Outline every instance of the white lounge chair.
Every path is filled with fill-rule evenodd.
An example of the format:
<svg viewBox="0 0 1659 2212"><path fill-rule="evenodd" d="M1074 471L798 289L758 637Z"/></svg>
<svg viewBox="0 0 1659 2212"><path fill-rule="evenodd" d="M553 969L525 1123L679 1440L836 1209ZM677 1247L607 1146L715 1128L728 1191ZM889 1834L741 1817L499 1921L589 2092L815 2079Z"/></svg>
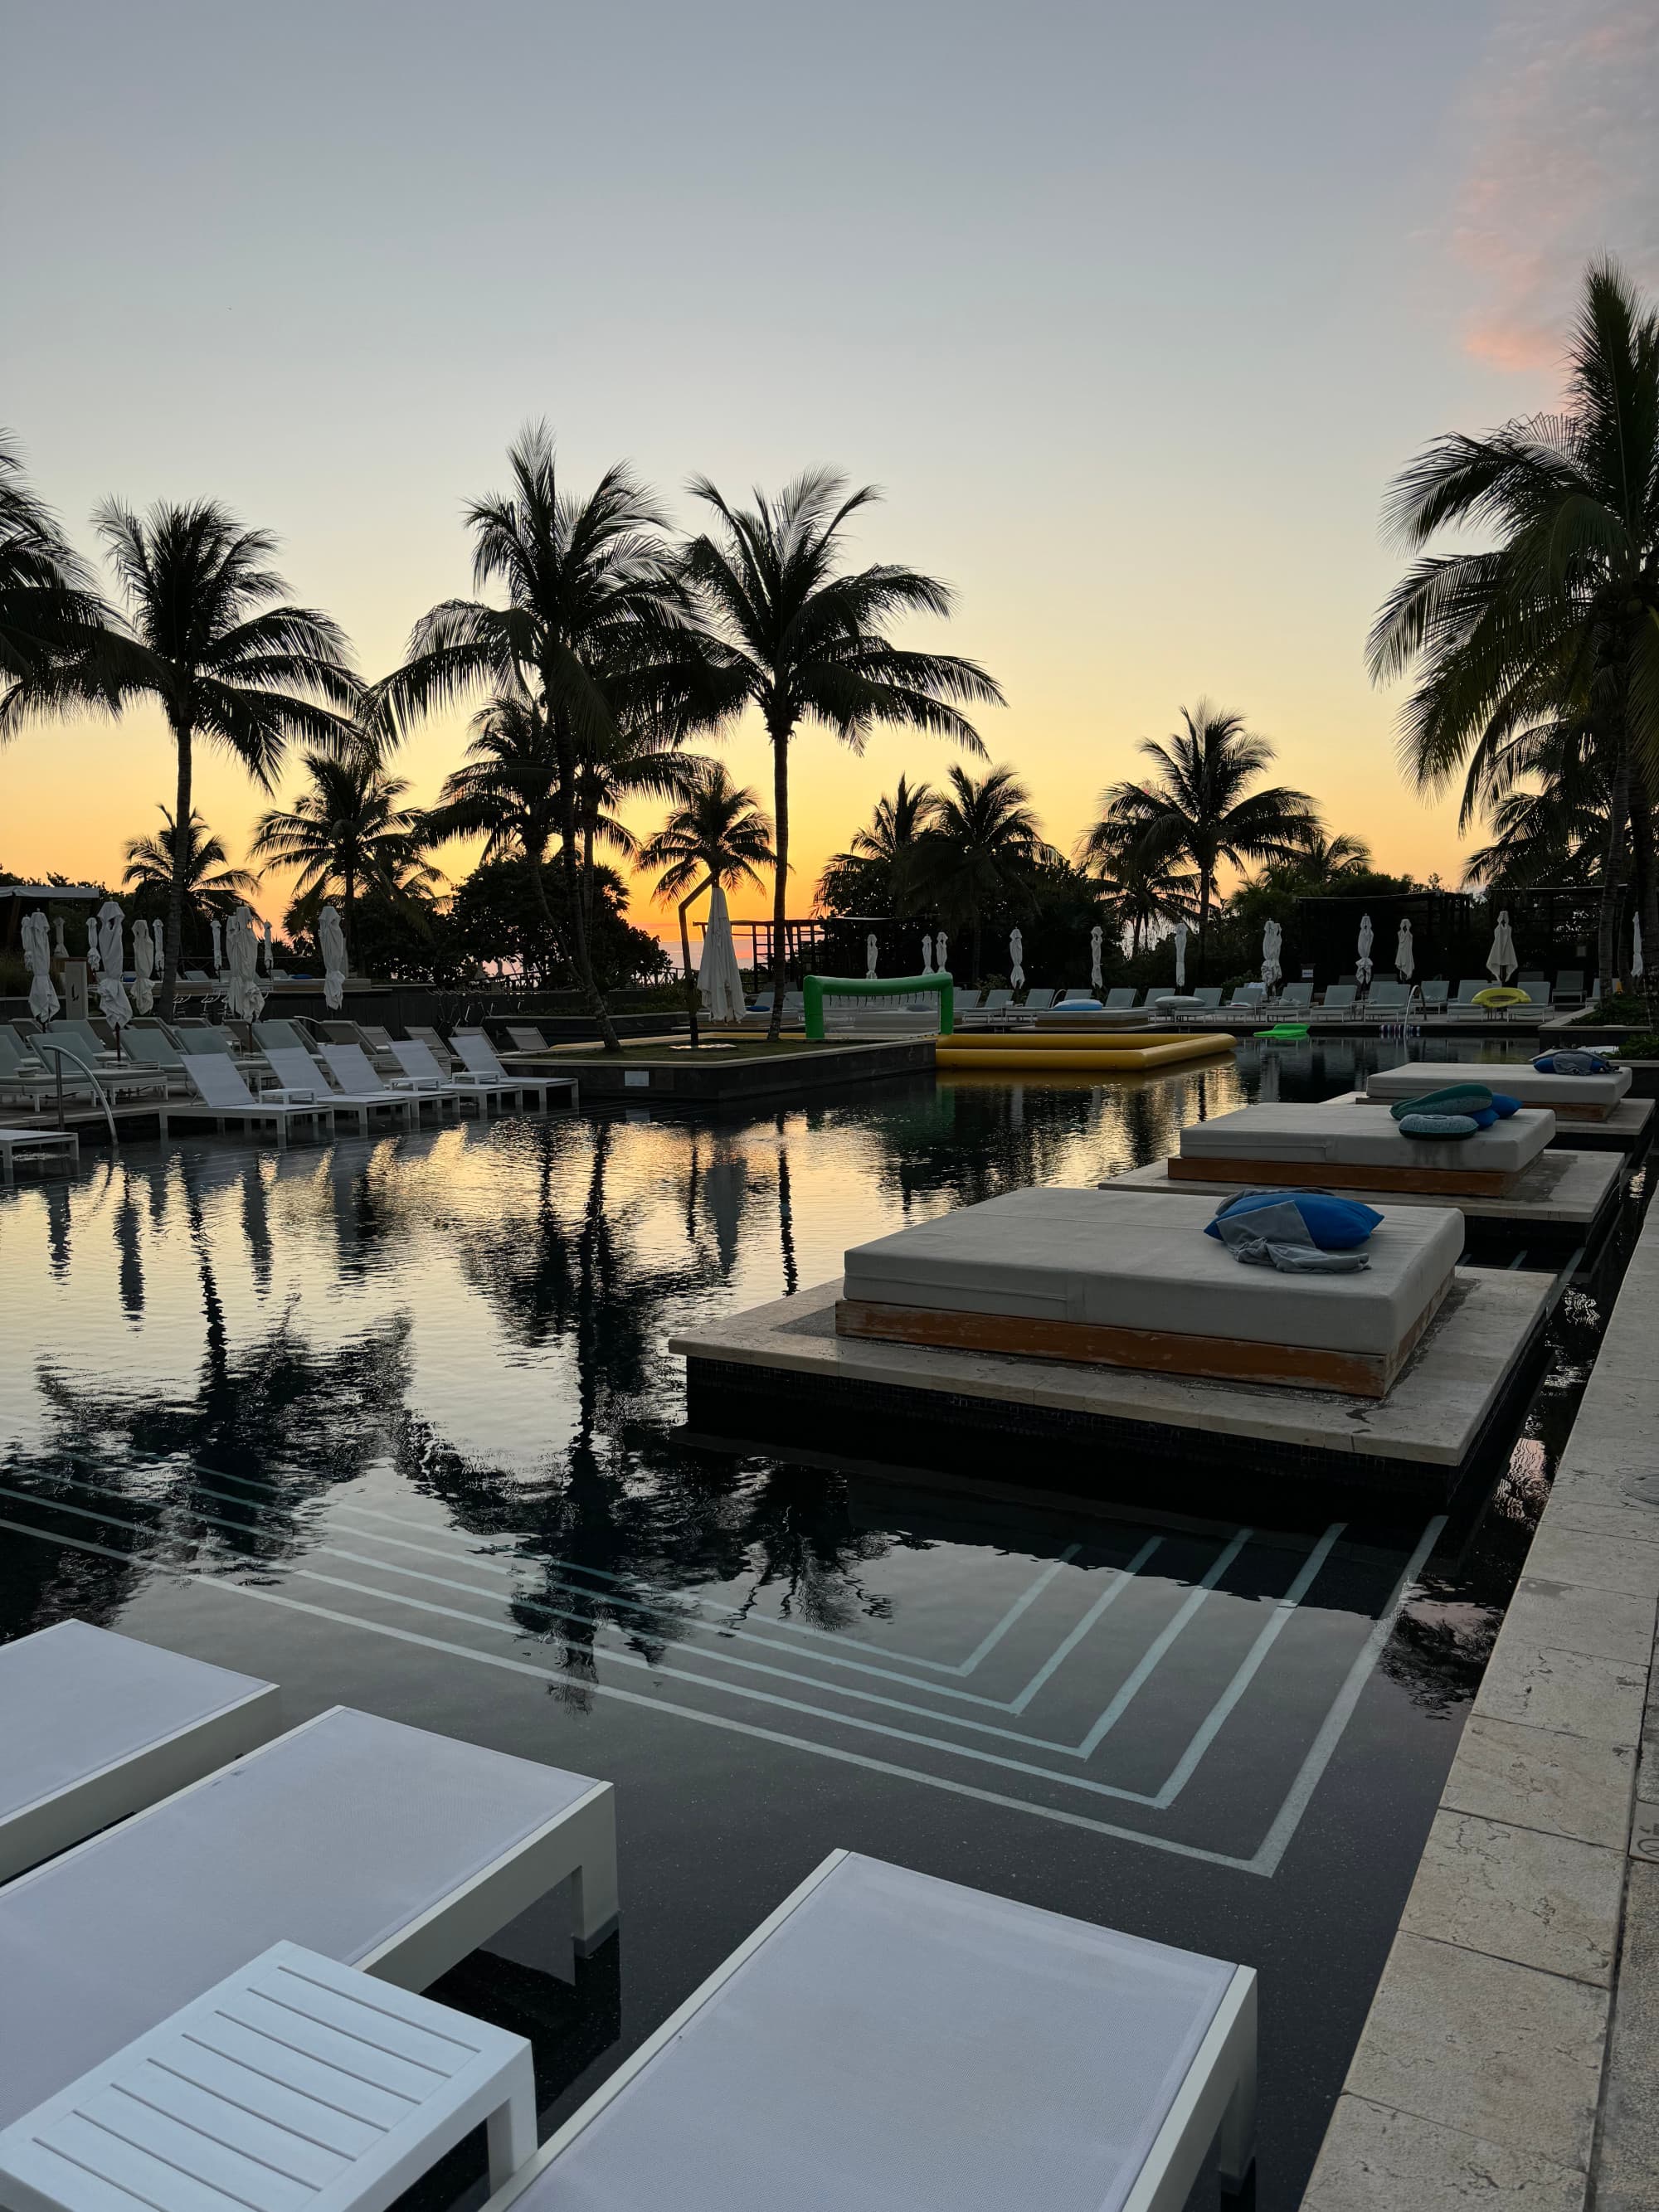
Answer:
<svg viewBox="0 0 1659 2212"><path fill-rule="evenodd" d="M392 1079L393 1085L404 1085L421 1093L458 1102L470 1097L482 1108L482 1094L477 1080L464 1072L448 1073L440 1066L428 1048L419 1039L409 1038L392 1042L391 1048L401 1074Z"/></svg>
<svg viewBox="0 0 1659 2212"><path fill-rule="evenodd" d="M13 1101L25 1100L37 1113L44 1100L55 1100L59 1085L58 1066L46 1064L54 1055L38 1055L33 1049L32 1039L27 1049L15 1030L0 1023L0 1094ZM62 1062L62 1087L65 1097L88 1101L93 1096L89 1080L66 1059Z"/></svg>
<svg viewBox="0 0 1659 2212"><path fill-rule="evenodd" d="M826 2212L881 2205L916 2212L959 2212L969 2205L1038 2212L1179 2212L1214 2150L1225 2188L1241 2190L1254 2157L1257 1997L1254 1972L839 1850L829 1857L487 2205L484 2212L561 2212L561 2207L606 2207L606 2212Z"/></svg>
<svg viewBox="0 0 1659 2212"><path fill-rule="evenodd" d="M366 1977L313 1950L285 1942L272 1947L0 2134L0 2203L35 2212L381 2212L480 2124L486 2127L492 2182L502 2182L536 2148L536 2097L531 2046L525 2039Z"/></svg>
<svg viewBox="0 0 1659 2212"><path fill-rule="evenodd" d="M505 1068L487 1036L478 1032L456 1031L452 1039L453 1048L463 1060L465 1073L457 1075L456 1081L471 1080L485 1096L534 1094L541 1109L545 1109L548 1086L545 1080L522 1076Z"/></svg>
<svg viewBox="0 0 1659 2212"><path fill-rule="evenodd" d="M279 1146L285 1144L289 1129L297 1122L310 1123L318 1133L332 1126L332 1105L318 1101L289 1103L251 1091L238 1068L227 1055L183 1054L183 1068L198 1103L168 1102L161 1109L161 1134L167 1136L171 1121L210 1118L222 1133L228 1121L240 1121L252 1127L269 1126L274 1129Z"/></svg>
<svg viewBox="0 0 1659 2212"><path fill-rule="evenodd" d="M535 1025L507 1024L507 1031L515 1050L521 1053L541 1054L551 1049L541 1030Z"/></svg>
<svg viewBox="0 0 1659 2212"><path fill-rule="evenodd" d="M71 1620L0 1646L0 1881L179 1789L268 1738L278 1725L278 1692L272 1684Z"/></svg>
<svg viewBox="0 0 1659 2212"><path fill-rule="evenodd" d="M385 1083L359 1045L326 1042L320 1047L321 1055L343 1093L358 1101L396 1102L402 1103L406 1112L416 1115L422 1101L436 1107L440 1113L456 1094L440 1086L420 1085L404 1075Z"/></svg>
<svg viewBox="0 0 1659 2212"><path fill-rule="evenodd" d="M436 1029L429 1025L405 1024L407 1037L425 1044L441 1070L451 1069L458 1064L447 1042Z"/></svg>
<svg viewBox="0 0 1659 2212"><path fill-rule="evenodd" d="M307 1049L270 1046L264 1054L279 1087L271 1095L301 1106L309 1101L324 1101L335 1115L350 1115L366 1132L372 1115L390 1115L406 1123L414 1111L407 1093L387 1090L383 1085L362 1097L331 1087L329 1075Z"/></svg>
<svg viewBox="0 0 1659 2212"><path fill-rule="evenodd" d="M564 1881L573 1883L573 1923L579 1948L590 1948L616 1924L614 1802L611 1784L338 1706L0 1888L0 2125L9 2125L279 1940L296 1942L401 1987L422 1989Z"/></svg>

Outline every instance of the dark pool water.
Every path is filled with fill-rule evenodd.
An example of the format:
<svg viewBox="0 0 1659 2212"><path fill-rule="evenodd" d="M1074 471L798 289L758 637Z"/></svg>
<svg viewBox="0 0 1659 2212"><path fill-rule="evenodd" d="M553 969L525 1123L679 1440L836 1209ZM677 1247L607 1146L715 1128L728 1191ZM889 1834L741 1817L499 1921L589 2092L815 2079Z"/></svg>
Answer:
<svg viewBox="0 0 1659 2212"><path fill-rule="evenodd" d="M1029 1085L907 1079L835 1102L739 1120L551 1117L260 1154L224 1141L133 1147L70 1182L0 1196L0 1634L76 1614L279 1680L292 1721L341 1701L613 1779L618 1793L623 1928L571 1983L475 1957L439 1993L534 2034L548 2126L635 2045L831 1847L849 1846L1258 1967L1263 2011L1261 2205L1296 2203L1398 1915L1441 1783L1587 1369L1642 1187L1601 1254L1563 1287L1544 1380L1496 1484L1443 1516L1312 1515L1306 1527L1184 1510L1176 1474L1165 1513L1114 1507L1109 1468L1086 1501L1042 1507L883 1473L878 1437L856 1470L824 1463L809 1432L787 1455L691 1447L670 1333L834 1276L846 1244L1024 1182L1088 1183L1169 1151L1183 1123L1259 1097L1319 1097L1352 1088L1380 1048L1319 1040L1149 1080ZM433 2205L477 2197L464 2156L425 2195Z"/></svg>

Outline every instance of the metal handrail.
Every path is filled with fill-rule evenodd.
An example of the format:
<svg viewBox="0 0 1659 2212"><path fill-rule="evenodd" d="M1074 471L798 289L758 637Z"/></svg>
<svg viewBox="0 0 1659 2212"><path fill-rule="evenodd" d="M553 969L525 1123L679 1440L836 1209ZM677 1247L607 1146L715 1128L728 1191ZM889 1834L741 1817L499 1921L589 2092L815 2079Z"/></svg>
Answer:
<svg viewBox="0 0 1659 2212"><path fill-rule="evenodd" d="M58 1127L61 1132L66 1127L64 1106L62 1062L67 1058L84 1072L106 1115L112 1149L118 1150L118 1139L110 1103L94 1069L79 1054L57 1040L43 1035L36 1035L31 1041L34 1050L47 1049L58 1055L55 1066L57 1079L56 1100Z"/></svg>

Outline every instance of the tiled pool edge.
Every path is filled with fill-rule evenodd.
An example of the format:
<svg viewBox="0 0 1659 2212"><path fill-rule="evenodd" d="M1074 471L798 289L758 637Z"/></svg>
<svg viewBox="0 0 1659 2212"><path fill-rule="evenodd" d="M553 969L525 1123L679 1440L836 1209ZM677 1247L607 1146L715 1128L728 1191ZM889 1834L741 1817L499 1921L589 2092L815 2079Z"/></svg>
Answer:
<svg viewBox="0 0 1659 2212"><path fill-rule="evenodd" d="M1453 2207L1580 2212L1593 2195L1596 2212L1652 2212L1659 2161L1659 1675L1654 1650L1659 1565L1659 1213L1644 1226L1520 1582L1477 1696L1370 2014L1304 2202L1304 2212L1449 2212Z"/></svg>

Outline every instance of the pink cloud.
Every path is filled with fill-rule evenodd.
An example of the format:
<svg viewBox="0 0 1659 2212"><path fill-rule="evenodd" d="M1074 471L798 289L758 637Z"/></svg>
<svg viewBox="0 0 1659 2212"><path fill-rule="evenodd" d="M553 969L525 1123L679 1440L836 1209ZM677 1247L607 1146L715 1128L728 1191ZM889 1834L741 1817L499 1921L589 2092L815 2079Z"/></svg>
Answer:
<svg viewBox="0 0 1659 2212"><path fill-rule="evenodd" d="M1450 234L1451 251L1469 277L1462 339L1471 355L1505 371L1534 372L1559 363L1583 264L1596 252L1611 250L1639 282L1659 282L1659 0L1510 0L1465 106L1471 158Z"/></svg>

